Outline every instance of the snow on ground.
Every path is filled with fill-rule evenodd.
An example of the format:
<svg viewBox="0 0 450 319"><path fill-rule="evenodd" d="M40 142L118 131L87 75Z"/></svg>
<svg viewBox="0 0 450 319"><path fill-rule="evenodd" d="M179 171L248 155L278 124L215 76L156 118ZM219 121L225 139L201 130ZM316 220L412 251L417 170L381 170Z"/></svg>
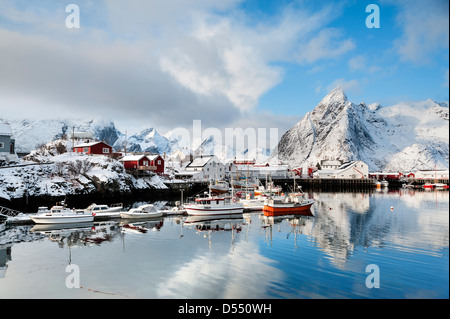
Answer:
<svg viewBox="0 0 450 319"><path fill-rule="evenodd" d="M58 154L54 147L62 141L53 141L44 148L34 151L21 162L26 165L6 168L0 168L0 197L8 200L14 198L21 198L27 195L32 196L41 196L45 195L58 196L94 193L98 191L111 192L130 192L134 190L153 189L166 189L163 179L157 175L141 178L137 178L127 173L120 162L107 156L100 155L94 156L73 153L69 152Z"/></svg>

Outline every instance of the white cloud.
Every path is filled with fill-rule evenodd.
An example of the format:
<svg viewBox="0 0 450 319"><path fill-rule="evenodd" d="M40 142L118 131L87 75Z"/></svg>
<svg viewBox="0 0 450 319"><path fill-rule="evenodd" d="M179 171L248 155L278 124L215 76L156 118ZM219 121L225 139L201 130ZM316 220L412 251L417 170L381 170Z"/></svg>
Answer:
<svg viewBox="0 0 450 319"><path fill-rule="evenodd" d="M408 1L394 2L399 5L399 12L397 20L403 31L402 36L393 43L395 47L403 60L419 64L429 63L432 59L432 54L443 49L448 51L449 45L449 6L448 1L436 0L429 1L413 0Z"/></svg>
<svg viewBox="0 0 450 319"><path fill-rule="evenodd" d="M360 83L360 82L354 79L352 80L347 80L344 78L339 78L334 81L326 88L327 92L329 92L336 88L339 88L347 92L352 92L357 93L361 90Z"/></svg>
<svg viewBox="0 0 450 319"><path fill-rule="evenodd" d="M354 57L349 60L348 63L349 67L351 71L359 71L367 73L376 73L374 72L380 71L381 68L375 65L369 63L366 55L361 54Z"/></svg>
<svg viewBox="0 0 450 319"><path fill-rule="evenodd" d="M342 39L342 32L337 29L331 28L320 30L317 36L310 39L299 47L297 56L297 60L302 63L312 63L322 59L336 58L350 51L355 48L354 40L348 39Z"/></svg>
<svg viewBox="0 0 450 319"><path fill-rule="evenodd" d="M0 51L2 55L0 62L0 111L11 115L19 109L29 116L50 117L56 113L60 116L64 114L90 116L106 116L123 120L134 119L160 125L173 126L191 125L193 119L201 119L212 126L228 125L254 109L261 96L283 80L284 69L274 63L283 62L308 64L320 60L334 59L354 48L354 43L339 30L326 27L338 13L329 6L315 12L288 6L275 15L259 21L249 20L247 15L237 7L241 0L216 1L212 0L129 1L106 0L80 2L81 28L77 30L65 29L65 6L51 1L37 11L10 1L0 3Z"/></svg>

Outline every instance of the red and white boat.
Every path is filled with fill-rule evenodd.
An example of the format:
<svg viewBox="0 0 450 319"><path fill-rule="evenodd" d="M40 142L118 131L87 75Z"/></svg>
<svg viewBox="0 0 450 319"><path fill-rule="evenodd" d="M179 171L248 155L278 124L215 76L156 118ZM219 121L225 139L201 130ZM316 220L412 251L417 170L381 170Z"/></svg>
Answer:
<svg viewBox="0 0 450 319"><path fill-rule="evenodd" d="M206 196L208 197L196 198L194 202L186 205L184 207L188 215L197 216L211 216L222 215L243 214L243 204L238 202L236 197L226 196L227 197L211 196Z"/></svg>
<svg viewBox="0 0 450 319"><path fill-rule="evenodd" d="M265 216L277 216L291 214L307 215L311 215L311 206L316 202L312 199L306 198L304 193L292 193L280 198L269 198L265 201L263 210Z"/></svg>

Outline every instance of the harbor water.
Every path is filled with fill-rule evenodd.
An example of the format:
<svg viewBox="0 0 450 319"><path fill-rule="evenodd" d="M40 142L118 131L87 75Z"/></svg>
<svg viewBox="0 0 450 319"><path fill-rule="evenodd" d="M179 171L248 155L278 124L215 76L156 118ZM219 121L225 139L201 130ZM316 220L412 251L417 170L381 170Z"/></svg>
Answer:
<svg viewBox="0 0 450 319"><path fill-rule="evenodd" d="M28 225L0 227L0 298L104 298L229 299L314 299L318 298L337 299L407 299L420 298L449 299L449 191L403 189L390 191L385 189L377 192L362 193L330 192L308 194L316 200L312 208L313 216L286 216L267 218L260 212L252 212L221 220L194 220L187 216L170 216L140 221L114 220L59 227Z"/></svg>

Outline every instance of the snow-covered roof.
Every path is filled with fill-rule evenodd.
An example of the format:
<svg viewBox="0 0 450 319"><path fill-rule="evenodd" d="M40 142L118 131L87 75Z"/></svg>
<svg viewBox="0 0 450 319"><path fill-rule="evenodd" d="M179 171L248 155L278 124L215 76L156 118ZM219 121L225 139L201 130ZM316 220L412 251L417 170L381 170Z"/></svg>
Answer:
<svg viewBox="0 0 450 319"><path fill-rule="evenodd" d="M8 123L0 123L0 135L12 136L12 132L11 125Z"/></svg>
<svg viewBox="0 0 450 319"><path fill-rule="evenodd" d="M76 147L88 147L96 145L100 143L103 143L107 145L105 142L99 141L93 141L95 142L83 143L73 146Z"/></svg>
<svg viewBox="0 0 450 319"><path fill-rule="evenodd" d="M340 171L348 169L356 165L357 162L360 162L358 161L352 161L344 163L335 170Z"/></svg>
<svg viewBox="0 0 450 319"><path fill-rule="evenodd" d="M147 158L150 160L154 160L160 156L161 155L155 154L151 155L147 155Z"/></svg>
<svg viewBox="0 0 450 319"><path fill-rule="evenodd" d="M187 167L202 167L206 165L213 157L215 155L206 155L208 156L203 156L195 158L192 162L187 165Z"/></svg>
<svg viewBox="0 0 450 319"><path fill-rule="evenodd" d="M120 161L136 161L140 160L144 157L145 157L149 160L152 161L159 157L161 155L156 154L150 155L141 154L139 155L128 155L123 157Z"/></svg>
<svg viewBox="0 0 450 319"><path fill-rule="evenodd" d="M127 155L129 156L125 156L119 161L138 161L142 159L144 157L146 157L146 155Z"/></svg>

